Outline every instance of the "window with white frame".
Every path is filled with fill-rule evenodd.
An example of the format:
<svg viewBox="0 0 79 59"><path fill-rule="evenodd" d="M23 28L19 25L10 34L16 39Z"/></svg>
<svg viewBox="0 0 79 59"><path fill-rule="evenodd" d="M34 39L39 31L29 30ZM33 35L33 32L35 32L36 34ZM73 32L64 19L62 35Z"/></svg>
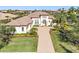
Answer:
<svg viewBox="0 0 79 59"><path fill-rule="evenodd" d="M24 27L22 27L22 31L24 31Z"/></svg>
<svg viewBox="0 0 79 59"><path fill-rule="evenodd" d="M35 25L39 25L39 20L35 20Z"/></svg>

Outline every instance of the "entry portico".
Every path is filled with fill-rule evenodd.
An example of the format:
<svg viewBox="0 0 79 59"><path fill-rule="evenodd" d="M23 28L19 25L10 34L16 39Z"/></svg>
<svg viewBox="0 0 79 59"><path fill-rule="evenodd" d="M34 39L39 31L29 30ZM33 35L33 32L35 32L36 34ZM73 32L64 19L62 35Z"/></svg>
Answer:
<svg viewBox="0 0 79 59"><path fill-rule="evenodd" d="M52 20L51 18L47 18L50 16L46 16L42 15L38 18L32 18L33 22L33 25L45 26L49 26L51 24Z"/></svg>

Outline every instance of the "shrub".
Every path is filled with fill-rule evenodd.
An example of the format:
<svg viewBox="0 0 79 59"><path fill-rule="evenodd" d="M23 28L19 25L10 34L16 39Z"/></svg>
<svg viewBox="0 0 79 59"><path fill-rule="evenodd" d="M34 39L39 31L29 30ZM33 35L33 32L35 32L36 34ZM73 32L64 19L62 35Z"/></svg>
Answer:
<svg viewBox="0 0 79 59"><path fill-rule="evenodd" d="M37 28L32 28L30 31L30 35L38 36L37 35Z"/></svg>
<svg viewBox="0 0 79 59"><path fill-rule="evenodd" d="M61 39L61 41L69 42L74 44L75 45L79 45L79 35L77 33L70 31L62 29L59 30L60 34L59 35Z"/></svg>

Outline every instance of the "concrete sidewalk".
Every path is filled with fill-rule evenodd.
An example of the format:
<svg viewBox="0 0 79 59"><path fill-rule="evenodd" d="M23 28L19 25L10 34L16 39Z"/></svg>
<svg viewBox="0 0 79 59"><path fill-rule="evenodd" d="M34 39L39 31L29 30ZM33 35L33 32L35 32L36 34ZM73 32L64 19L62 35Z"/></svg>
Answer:
<svg viewBox="0 0 79 59"><path fill-rule="evenodd" d="M38 45L37 52L46 53L50 53L55 52L52 42L49 32L50 28L48 27L38 27L38 37L39 35L38 41Z"/></svg>

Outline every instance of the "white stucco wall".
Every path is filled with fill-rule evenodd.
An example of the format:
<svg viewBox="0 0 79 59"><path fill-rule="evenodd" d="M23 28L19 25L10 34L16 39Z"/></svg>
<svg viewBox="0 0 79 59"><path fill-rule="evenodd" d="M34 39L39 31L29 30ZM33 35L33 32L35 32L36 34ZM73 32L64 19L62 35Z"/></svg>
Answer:
<svg viewBox="0 0 79 59"><path fill-rule="evenodd" d="M26 33L26 26L18 26L20 27L15 27L16 31L14 32L19 34L20 33ZM22 27L24 27L24 31L22 31Z"/></svg>
<svg viewBox="0 0 79 59"><path fill-rule="evenodd" d="M33 27L32 24L29 24L27 28L26 27L26 32L29 32L32 27Z"/></svg>
<svg viewBox="0 0 79 59"><path fill-rule="evenodd" d="M45 16L47 18L43 18L45 17L43 16L41 16L40 20L41 18L41 26L44 26L45 24L44 25L43 20L46 20L46 25L48 26L49 26L52 20L53 19L49 19L49 16Z"/></svg>
<svg viewBox="0 0 79 59"><path fill-rule="evenodd" d="M39 22L39 26L40 24L40 18L32 18L33 23L32 24L32 25L36 25L35 22L35 20L38 20Z"/></svg>
<svg viewBox="0 0 79 59"><path fill-rule="evenodd" d="M16 31L14 32L17 34L25 33L29 32L32 27L30 23L28 26L21 26L15 27ZM22 31L22 27L24 27L24 31Z"/></svg>
<svg viewBox="0 0 79 59"><path fill-rule="evenodd" d="M37 25L35 24L35 20L38 20L39 22L39 26L44 26L45 24L44 25L43 20L46 20L46 25L49 26L52 20L53 19L49 19L49 16L42 16L39 18L32 18L33 24L33 25ZM44 19L44 17L45 17L45 18Z"/></svg>

